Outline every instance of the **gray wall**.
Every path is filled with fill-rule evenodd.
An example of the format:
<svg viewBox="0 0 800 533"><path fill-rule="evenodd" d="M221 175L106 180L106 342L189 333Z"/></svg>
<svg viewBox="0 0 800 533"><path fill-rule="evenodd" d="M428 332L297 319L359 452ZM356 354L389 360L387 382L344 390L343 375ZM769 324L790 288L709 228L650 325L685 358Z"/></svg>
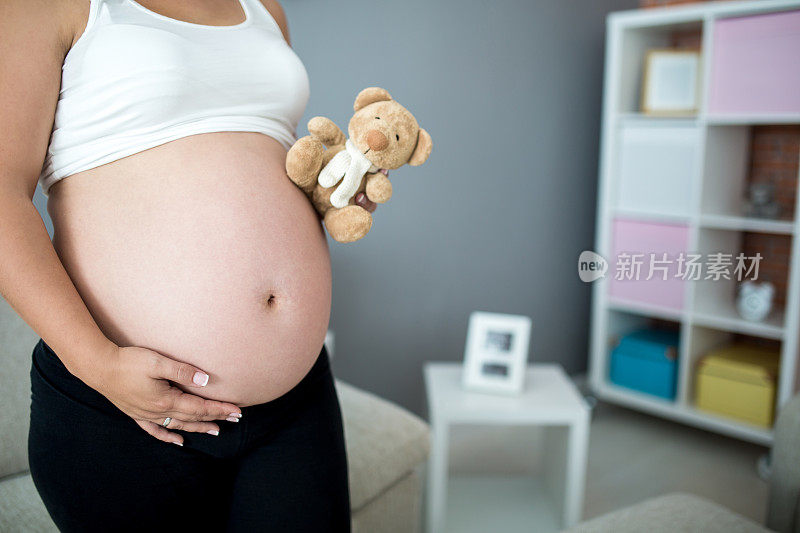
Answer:
<svg viewBox="0 0 800 533"><path fill-rule="evenodd" d="M570 372L584 371L587 359L590 289L577 278L577 256L593 244L605 21L608 11L637 8L637 0L501 0L494 2L454 0L407 0L402 2L289 0L284 1L294 48L305 63L312 85L306 119L321 113L346 126L354 96L363 87L380 84L415 114L434 139L433 156L421 167L393 170L394 198L377 210L373 227L366 239L351 245L331 244L334 273L332 327L336 336L335 370L338 377L423 413L422 363L427 360L460 361L463 356L469 312L479 310L530 315L533 321L530 360L558 361ZM305 119L298 134L305 134Z"/></svg>
<svg viewBox="0 0 800 533"><path fill-rule="evenodd" d="M308 117L325 114L344 128L352 111L352 99L363 86L382 85L413 112L434 138L434 151L426 165L389 172L395 189L392 200L378 209L372 231L364 240L351 245L331 244L334 273L332 327L336 336L336 376L423 414L422 363L427 360L462 360L468 315L473 310L526 314L533 319L531 361L559 361L570 373L586 369L590 291L576 276L577 255L593 243L605 14L612 10L635 8L638 0L502 0L494 2L447 0L366 1L284 0L294 48L305 64L311 81L311 99L298 133L303 136ZM46 218L41 192L35 201Z"/></svg>

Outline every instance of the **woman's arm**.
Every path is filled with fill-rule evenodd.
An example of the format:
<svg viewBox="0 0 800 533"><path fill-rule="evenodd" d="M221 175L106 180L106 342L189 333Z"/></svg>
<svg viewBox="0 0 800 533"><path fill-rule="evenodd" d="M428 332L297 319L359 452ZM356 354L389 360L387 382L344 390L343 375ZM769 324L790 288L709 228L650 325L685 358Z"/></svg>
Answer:
<svg viewBox="0 0 800 533"><path fill-rule="evenodd" d="M8 0L0 3L0 292L20 316L57 352L72 373L92 380L97 363L116 347L98 328L63 267L53 247L43 222L31 200L33 196L48 144L60 86L61 65L73 38L68 22L72 14L66 8L71 3L52 0Z"/></svg>
<svg viewBox="0 0 800 533"><path fill-rule="evenodd" d="M50 137L60 86L62 64L68 50L82 32L88 18L89 1L83 0L1 0L0 5L0 292L14 309L58 355L70 372L104 395L155 438L180 444L183 437L158 425L168 416L177 419L169 428L191 431L218 431L218 426L207 421L226 418L242 411L234 404L209 400L183 392L169 384L168 380L191 386L205 386L209 377L197 368L143 348L117 346L102 333L85 305L57 255L41 218L32 201Z"/></svg>

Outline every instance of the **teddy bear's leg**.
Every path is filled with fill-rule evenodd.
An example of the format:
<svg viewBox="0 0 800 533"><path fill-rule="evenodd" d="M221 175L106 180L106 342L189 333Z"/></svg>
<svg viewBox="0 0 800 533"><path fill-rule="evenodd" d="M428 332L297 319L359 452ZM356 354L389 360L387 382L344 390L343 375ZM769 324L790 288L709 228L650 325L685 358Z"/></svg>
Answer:
<svg viewBox="0 0 800 533"><path fill-rule="evenodd" d="M332 238L339 242L346 243L358 240L365 236L370 230L372 223L372 217L370 213L361 207L356 205L349 205L342 208L330 208L326 213L324 217L325 226Z"/></svg>
<svg viewBox="0 0 800 533"><path fill-rule="evenodd" d="M366 180L366 186L365 191L368 198L377 203L385 203L391 198L392 192L392 185L387 176L383 172L378 172L373 174L368 174Z"/></svg>
<svg viewBox="0 0 800 533"><path fill-rule="evenodd" d="M287 153L286 160L286 170L289 177L295 184L308 194L312 192L315 186L317 177L322 167L324 153L325 149L322 143L311 136L304 136L296 141Z"/></svg>
<svg viewBox="0 0 800 533"><path fill-rule="evenodd" d="M321 185L317 184L311 193L310 198L312 203L319 214L324 217L329 209L334 209L330 203L330 197L335 188L334 187L328 188L322 187Z"/></svg>

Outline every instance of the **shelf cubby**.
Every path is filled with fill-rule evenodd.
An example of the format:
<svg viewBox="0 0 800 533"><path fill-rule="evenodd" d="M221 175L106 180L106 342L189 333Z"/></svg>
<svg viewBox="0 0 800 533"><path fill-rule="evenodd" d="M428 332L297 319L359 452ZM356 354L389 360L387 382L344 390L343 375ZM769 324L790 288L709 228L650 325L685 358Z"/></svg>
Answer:
<svg viewBox="0 0 800 533"><path fill-rule="evenodd" d="M705 257L718 252L731 254L731 265L728 279L706 279L708 274L704 273L701 280L694 282L694 296L691 317L693 322L734 332L738 331L773 339L781 339L784 334L784 310L787 280L781 266L788 262L788 256L773 256L769 250L781 250L791 244L780 242L769 247L770 241L784 241L791 238L783 235L760 234L727 230L700 228L697 241L698 245L697 251ZM736 299L740 282L739 274L735 272L737 254L742 253L749 258L757 252L765 255L759 262L759 274L757 279L763 281L767 278L777 287L772 311L763 322L751 322L740 317L736 309ZM753 266L748 259L745 269ZM751 272L748 278L754 277L756 272Z"/></svg>
<svg viewBox="0 0 800 533"><path fill-rule="evenodd" d="M717 125L707 124L706 131L701 193L700 224L709 227L789 234L793 232L796 206L796 193L797 161L788 161L775 152L783 147L776 146L789 133L800 139L800 128L783 125ZM755 183L771 184L774 189L775 200L781 209L777 219L749 217L745 210L748 188Z"/></svg>
<svg viewBox="0 0 800 533"><path fill-rule="evenodd" d="M699 178L696 161L701 151L702 129L692 122L668 120L657 122L651 121L624 121L618 127L618 153L616 159L616 172L618 176L614 193L616 208L623 212L641 211L678 219L688 217L692 211L694 184Z"/></svg>
<svg viewBox="0 0 800 533"><path fill-rule="evenodd" d="M706 131L705 151L704 155L701 203L701 212L705 215L729 216L742 217L742 200L747 177L750 136L750 128L746 126L709 126Z"/></svg>
<svg viewBox="0 0 800 533"><path fill-rule="evenodd" d="M705 411L696 407L697 389L697 372L700 361L711 351L731 343L742 343L760 345L766 348L777 350L779 354L783 352L783 343L778 340L765 339L761 336L746 335L718 328L692 325L686 360L686 368L683 377L683 387L685 394L685 403L688 408L693 410L702 416L706 416L720 420L726 420L732 424L741 424L755 431L769 431L763 427L751 425L734 418L730 418L722 415ZM779 376L777 376L776 385L780 382Z"/></svg>
<svg viewBox="0 0 800 533"><path fill-rule="evenodd" d="M623 336L644 328L671 329L680 330L680 321L641 313L634 311L615 310L609 313L609 319L607 331L607 348L613 348Z"/></svg>
<svg viewBox="0 0 800 533"><path fill-rule="evenodd" d="M677 256L688 251L689 237L689 225L647 221L629 218L615 217L612 222L611 253L610 267L615 276L609 281L608 298L615 301L625 301L642 305L676 311L683 309L685 302L685 291L684 282L676 276ZM665 272L650 270L650 264L656 264L650 253L655 254L655 260L663 261L666 253ZM616 273L626 270L627 274L618 277ZM636 261L640 263L638 267L634 266ZM623 259L628 264L622 265ZM626 279L629 273L631 279Z"/></svg>
<svg viewBox="0 0 800 533"><path fill-rule="evenodd" d="M668 24L644 25L631 25L622 30L619 35L621 40L621 58L620 81L621 85L616 105L620 112L627 113L638 113L640 109L640 101L644 71L645 58L648 51L653 49L681 47L688 48L694 48L700 43L703 25L702 17L692 20L675 21ZM698 36L692 39L680 39L685 35Z"/></svg>
<svg viewBox="0 0 800 533"><path fill-rule="evenodd" d="M605 343L605 372L608 377L611 373L612 353L624 336L643 329L658 330L666 330L677 333L680 339L682 335L682 326L680 320L671 319L660 317L647 313L643 314L632 309L626 310L616 310L608 314L607 336ZM616 384L609 379L608 385L616 389L622 393L627 392L647 401L665 404L674 404L677 400L678 396L674 399L667 399ZM680 362L676 361L679 369Z"/></svg>
<svg viewBox="0 0 800 533"><path fill-rule="evenodd" d="M708 114L722 117L730 115L795 115L800 113L800 96L796 87L800 82L800 65L797 60L797 51L800 47L800 10L782 3L775 3L778 9L753 14L749 16L718 16L713 22L713 44L710 56L711 69L708 84Z"/></svg>

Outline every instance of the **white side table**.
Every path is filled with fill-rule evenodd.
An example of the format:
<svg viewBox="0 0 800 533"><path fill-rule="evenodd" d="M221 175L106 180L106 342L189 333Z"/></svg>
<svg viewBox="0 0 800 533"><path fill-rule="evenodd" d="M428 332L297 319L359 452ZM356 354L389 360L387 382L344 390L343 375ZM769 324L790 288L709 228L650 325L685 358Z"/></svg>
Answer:
<svg viewBox="0 0 800 533"><path fill-rule="evenodd" d="M561 503L562 527L571 527L580 520L583 502L589 427L589 407L559 364L534 364L528 366L524 391L517 397L469 391L462 388L462 365L458 363L429 362L423 367L432 435L432 450L429 458L427 498L427 533L440 533L444 531L447 505L449 427L456 424L469 424L519 426L524 425L543 426L552 432L553 438L567 437L547 449L554 451L547 461L546 485L554 490L553 500Z"/></svg>

